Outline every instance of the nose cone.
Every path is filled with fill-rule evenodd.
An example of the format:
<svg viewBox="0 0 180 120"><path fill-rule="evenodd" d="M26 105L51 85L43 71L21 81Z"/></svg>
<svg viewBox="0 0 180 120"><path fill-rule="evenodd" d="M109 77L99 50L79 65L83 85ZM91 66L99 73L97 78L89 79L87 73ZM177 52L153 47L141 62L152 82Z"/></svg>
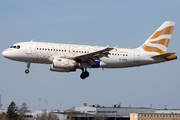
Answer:
<svg viewBox="0 0 180 120"><path fill-rule="evenodd" d="M2 54L5 58L9 58L10 56L11 51L10 53L11 49L7 49L3 51Z"/></svg>
<svg viewBox="0 0 180 120"><path fill-rule="evenodd" d="M7 55L6 56L6 51L3 51L2 54L5 58Z"/></svg>

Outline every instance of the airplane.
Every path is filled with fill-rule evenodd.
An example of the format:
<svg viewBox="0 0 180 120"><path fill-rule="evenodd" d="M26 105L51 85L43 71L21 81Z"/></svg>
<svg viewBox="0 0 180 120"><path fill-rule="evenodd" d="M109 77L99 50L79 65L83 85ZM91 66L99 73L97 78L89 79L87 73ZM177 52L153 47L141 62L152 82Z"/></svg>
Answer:
<svg viewBox="0 0 180 120"><path fill-rule="evenodd" d="M25 72L27 74L29 73L30 63L34 63L49 64L50 66L50 71L61 72L73 72L77 69L81 69L82 71L80 78L83 79L87 78L89 75L88 68L103 68L101 69L110 68L123 68L139 66L152 64L164 62L173 60L177 59L176 53L166 53L175 24L175 22L171 21L165 21L143 44L139 47L134 49L118 48L118 46L113 47L105 46L107 47L93 46L84 45L64 44L53 43L41 42L33 42L33 39L29 42L23 42L17 43L13 45L9 48L3 51L2 54L4 57L9 59L22 62L26 62L27 64Z"/></svg>

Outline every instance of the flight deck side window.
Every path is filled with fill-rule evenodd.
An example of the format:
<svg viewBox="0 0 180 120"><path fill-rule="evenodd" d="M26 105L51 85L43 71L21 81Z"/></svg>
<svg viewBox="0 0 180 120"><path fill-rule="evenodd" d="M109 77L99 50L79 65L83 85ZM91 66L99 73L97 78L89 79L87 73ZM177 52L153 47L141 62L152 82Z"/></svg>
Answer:
<svg viewBox="0 0 180 120"><path fill-rule="evenodd" d="M20 46L18 44L17 49L20 49Z"/></svg>
<svg viewBox="0 0 180 120"><path fill-rule="evenodd" d="M16 48L16 46L13 46L13 48Z"/></svg>

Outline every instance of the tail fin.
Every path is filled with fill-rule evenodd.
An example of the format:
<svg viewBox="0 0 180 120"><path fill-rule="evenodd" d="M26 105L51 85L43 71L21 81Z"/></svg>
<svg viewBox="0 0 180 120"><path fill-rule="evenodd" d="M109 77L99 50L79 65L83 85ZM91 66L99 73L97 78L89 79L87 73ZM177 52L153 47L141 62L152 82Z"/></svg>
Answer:
<svg viewBox="0 0 180 120"><path fill-rule="evenodd" d="M161 54L162 54L166 53L170 40L173 30L175 24L176 23L171 21L167 21L165 22L151 35L141 47L144 50L148 52L155 52Z"/></svg>

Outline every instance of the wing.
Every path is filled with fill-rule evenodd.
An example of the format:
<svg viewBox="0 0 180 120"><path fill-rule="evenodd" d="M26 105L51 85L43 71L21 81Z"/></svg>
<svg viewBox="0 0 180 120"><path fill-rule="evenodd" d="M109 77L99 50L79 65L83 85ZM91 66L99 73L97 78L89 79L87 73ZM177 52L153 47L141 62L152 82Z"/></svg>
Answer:
<svg viewBox="0 0 180 120"><path fill-rule="evenodd" d="M108 57L109 51L114 49L115 48L117 48L117 46L113 48L109 47L108 46L100 50L88 53L76 56L75 57L71 57L70 59L74 59L78 62L82 62L80 63L85 62L87 62L91 64L92 66L95 60L100 60L100 58L104 57Z"/></svg>

